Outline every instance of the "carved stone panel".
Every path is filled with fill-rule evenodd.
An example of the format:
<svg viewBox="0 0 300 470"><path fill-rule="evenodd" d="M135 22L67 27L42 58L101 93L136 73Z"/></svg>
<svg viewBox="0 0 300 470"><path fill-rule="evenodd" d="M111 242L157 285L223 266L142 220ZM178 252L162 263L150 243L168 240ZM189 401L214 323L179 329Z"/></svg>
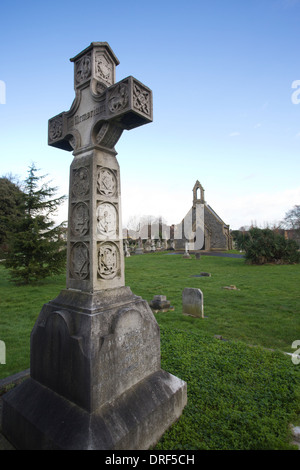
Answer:
<svg viewBox="0 0 300 470"><path fill-rule="evenodd" d="M117 228L118 216L116 208L113 204L109 203L101 203L97 208L97 235L102 238L116 239L117 235Z"/></svg>
<svg viewBox="0 0 300 470"><path fill-rule="evenodd" d="M77 85L81 84L83 82L88 79L91 75L91 54L86 54L80 59L76 62L75 67L75 81Z"/></svg>
<svg viewBox="0 0 300 470"><path fill-rule="evenodd" d="M82 242L77 242L71 246L70 263L70 270L71 276L75 279L83 280L89 278L89 250L87 244Z"/></svg>
<svg viewBox="0 0 300 470"><path fill-rule="evenodd" d="M101 367L101 379L100 389L104 399L110 399L116 395L123 392L148 375L152 373L160 367L160 353L159 330L157 326L154 322L150 321L148 315L144 316L143 307L139 306L139 310L132 308L121 308L114 320L111 334L107 335L102 338L101 349L99 360L99 364ZM114 374L110 373L113 369Z"/></svg>
<svg viewBox="0 0 300 470"><path fill-rule="evenodd" d="M108 58L106 54L102 52L96 52L95 57L95 77L105 84L107 86L109 86L113 84L113 69L114 65L112 61Z"/></svg>
<svg viewBox="0 0 300 470"><path fill-rule="evenodd" d="M115 243L109 242L104 243L100 244L98 252L98 274L100 278L105 279L112 279L119 274L120 264L120 255L118 247Z"/></svg>
<svg viewBox="0 0 300 470"><path fill-rule="evenodd" d="M89 191L89 169L85 167L81 167L81 168L74 170L73 177L72 192L75 197L83 197L87 195Z"/></svg>
<svg viewBox="0 0 300 470"><path fill-rule="evenodd" d="M138 111L150 116L151 112L151 92L147 89L136 82L134 82L133 85L133 107L138 110Z"/></svg>
<svg viewBox="0 0 300 470"><path fill-rule="evenodd" d="M63 116L61 115L59 115L50 120L49 121L49 137L50 141L52 141L58 139L62 136L63 130Z"/></svg>
<svg viewBox="0 0 300 470"><path fill-rule="evenodd" d="M121 82L121 83L117 85L110 91L109 90L108 101L108 107L111 113L116 113L121 111L127 107L129 102L129 97L128 84L125 82Z"/></svg>
<svg viewBox="0 0 300 470"><path fill-rule="evenodd" d="M98 169L97 178L97 190L99 194L106 196L115 196L115 195L117 191L117 180L115 175L113 171L107 168L103 167L99 167Z"/></svg>
<svg viewBox="0 0 300 470"><path fill-rule="evenodd" d="M72 210L71 221L71 226L72 234L76 236L83 236L89 233L89 210L87 204L83 203L84 202L80 202L76 204L75 204Z"/></svg>

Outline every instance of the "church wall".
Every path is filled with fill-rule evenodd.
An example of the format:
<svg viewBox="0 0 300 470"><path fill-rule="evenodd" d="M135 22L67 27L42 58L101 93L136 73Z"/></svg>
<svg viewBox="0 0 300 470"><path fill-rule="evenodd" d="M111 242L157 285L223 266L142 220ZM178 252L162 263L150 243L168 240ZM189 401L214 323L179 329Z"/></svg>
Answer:
<svg viewBox="0 0 300 470"><path fill-rule="evenodd" d="M222 249L227 250L228 248L227 238L223 231L224 224L220 222L210 210L205 205L204 210L204 220L211 233L210 246L211 249Z"/></svg>

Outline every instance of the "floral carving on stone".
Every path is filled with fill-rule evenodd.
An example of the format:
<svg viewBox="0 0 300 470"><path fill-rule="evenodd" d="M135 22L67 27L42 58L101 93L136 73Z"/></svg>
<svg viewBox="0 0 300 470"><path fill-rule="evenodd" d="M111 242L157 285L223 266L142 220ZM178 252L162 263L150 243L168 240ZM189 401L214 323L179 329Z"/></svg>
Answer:
<svg viewBox="0 0 300 470"><path fill-rule="evenodd" d="M62 115L61 115L57 117L56 117L50 121L49 126L49 136L51 140L55 140L61 137L62 136L63 120Z"/></svg>

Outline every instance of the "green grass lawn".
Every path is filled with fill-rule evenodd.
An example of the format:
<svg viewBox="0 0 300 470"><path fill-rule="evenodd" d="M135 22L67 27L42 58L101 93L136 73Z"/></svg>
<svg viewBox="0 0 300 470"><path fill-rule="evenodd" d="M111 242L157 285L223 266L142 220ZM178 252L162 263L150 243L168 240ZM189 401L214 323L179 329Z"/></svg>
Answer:
<svg viewBox="0 0 300 470"><path fill-rule="evenodd" d="M200 260L184 259L180 255L161 253L155 253L125 258L126 285L130 286L133 293L149 301L156 295L165 295L174 307L174 311L154 314L161 328L161 355L163 368L186 381L188 388L188 403L179 421L167 431L155 448L162 449L290 449L290 423L298 424L300 411L300 365L293 364L291 358L281 352L295 352L291 347L293 341L300 340L300 265L282 266L248 266L242 259L202 256ZM29 367L30 333L43 304L55 298L65 286L65 275L53 277L37 287L16 287L9 283L7 272L0 265L0 339L6 343L6 364L0 365L0 379ZM194 318L182 315L182 290L186 287L200 288L204 296L204 313L206 318ZM211 273L211 277L192 277L203 271ZM223 286L235 285L239 290L225 290ZM213 335L220 335L228 341L217 340Z"/></svg>
<svg viewBox="0 0 300 470"><path fill-rule="evenodd" d="M222 335L224 339L233 340L241 340L250 345L259 345L266 348L277 349L288 352L295 352L291 347L294 340L300 340L300 265L278 265L252 266L246 265L243 259L208 256L202 256L199 261L193 256L189 259L183 259L181 255L160 254L134 256L126 259L126 284L131 286L134 293L150 301L154 295L166 295L168 299L175 308L174 312L163 313L155 315L159 324L190 331L200 331L212 335ZM203 292L204 300L204 315L208 318L200 319L182 316L182 291L185 287L198 288ZM212 277L193 277L201 272L210 272ZM228 290L223 288L234 284L239 290Z"/></svg>

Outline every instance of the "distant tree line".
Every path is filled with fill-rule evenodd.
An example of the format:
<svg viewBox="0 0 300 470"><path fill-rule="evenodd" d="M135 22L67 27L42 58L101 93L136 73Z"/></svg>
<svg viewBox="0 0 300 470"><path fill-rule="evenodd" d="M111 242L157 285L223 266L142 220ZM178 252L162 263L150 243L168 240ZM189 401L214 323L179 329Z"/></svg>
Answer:
<svg viewBox="0 0 300 470"><path fill-rule="evenodd" d="M37 170L34 164L29 167L27 179L21 183L15 178L10 175L0 178L0 256L4 261L4 265L10 272L11 280L18 284L27 284L34 283L48 276L62 272L66 264L66 249L64 237L65 223L56 225L52 218L59 206L64 200L66 196L54 197L58 188L52 186L47 182L43 182L45 175L41 176L37 175Z"/></svg>

